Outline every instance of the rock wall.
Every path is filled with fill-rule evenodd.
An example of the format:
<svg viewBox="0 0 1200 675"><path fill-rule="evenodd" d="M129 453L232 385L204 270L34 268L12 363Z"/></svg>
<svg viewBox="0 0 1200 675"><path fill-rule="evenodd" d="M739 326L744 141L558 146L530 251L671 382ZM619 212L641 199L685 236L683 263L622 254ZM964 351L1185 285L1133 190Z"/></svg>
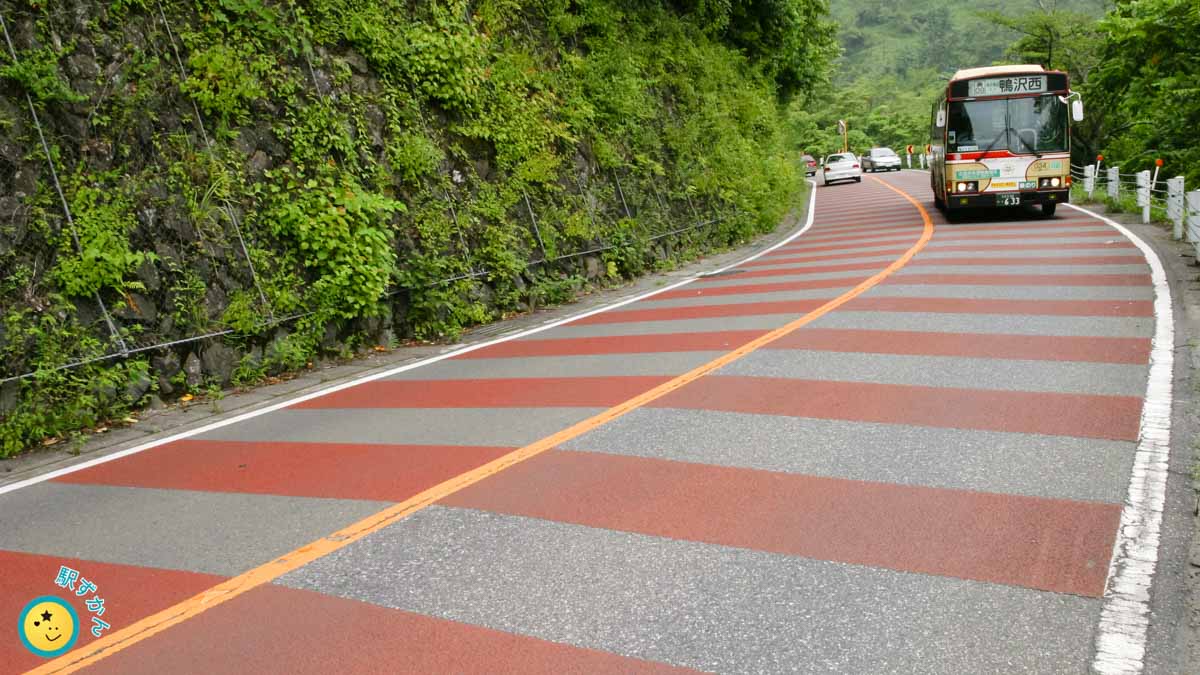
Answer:
<svg viewBox="0 0 1200 675"><path fill-rule="evenodd" d="M783 141L772 86L753 65L667 7L628 9L615 2L421 2L218 0L0 0L0 11L16 54L0 58L0 379L37 375L0 383L0 456L157 399L242 384L382 343L451 337L466 326L568 299L587 286L614 283L745 239L775 226L800 185Z"/></svg>

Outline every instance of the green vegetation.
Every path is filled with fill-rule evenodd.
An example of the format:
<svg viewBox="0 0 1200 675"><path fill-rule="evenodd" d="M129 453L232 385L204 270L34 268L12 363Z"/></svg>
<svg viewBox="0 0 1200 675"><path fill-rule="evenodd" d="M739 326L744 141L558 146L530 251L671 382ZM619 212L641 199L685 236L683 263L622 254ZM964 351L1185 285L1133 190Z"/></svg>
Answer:
<svg viewBox="0 0 1200 675"><path fill-rule="evenodd" d="M922 147L927 143L930 110L933 99L954 71L963 68L1014 62L1045 63L1059 68L1075 60L1080 38L1074 27L1081 21L1090 26L1102 15L1106 0L1022 0L1004 5L1003 15L991 10L992 4L947 5L933 0L906 0L902 2L866 0L834 4L834 15L841 27L839 35L843 51L834 85L821 94L827 106L795 106L789 117L799 149L819 155L841 149L842 141L835 128L837 119L848 119L850 149L860 152L874 146L888 146L900 152L908 143ZM1048 45L1054 56L1050 62L1038 50ZM1058 31L1045 35L1046 26Z"/></svg>
<svg viewBox="0 0 1200 675"><path fill-rule="evenodd" d="M201 395L219 383L245 384L397 337L450 339L469 326L570 298L590 285L610 284L769 232L795 203L802 186L786 118L829 82L836 37L824 0L658 1L578 0L308 0L202 0L161 4L141 0L85 1L88 12L63 12L53 3L0 3L28 20L8 23L19 45L32 45L14 61L0 59L0 201L21 218L0 227L0 268L19 271L0 293L2 376L35 371L36 376L0 387L0 456L118 416L152 396ZM212 342L189 343L144 359L113 359L66 371L54 367L115 352L94 298L102 297L127 343L137 346L223 330L236 353L228 358ZM37 102L79 231L78 246L65 222L23 103L25 92ZM35 176L35 183L17 186L17 176Z"/></svg>

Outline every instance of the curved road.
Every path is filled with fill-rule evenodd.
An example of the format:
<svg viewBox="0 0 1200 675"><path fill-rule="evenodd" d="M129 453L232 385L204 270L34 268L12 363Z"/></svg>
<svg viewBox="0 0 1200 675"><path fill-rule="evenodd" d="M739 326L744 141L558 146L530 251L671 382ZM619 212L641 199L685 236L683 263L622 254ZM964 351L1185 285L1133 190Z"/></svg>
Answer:
<svg viewBox="0 0 1200 675"><path fill-rule="evenodd" d="M49 594L71 599L83 624L75 650L56 661L40 660L10 637L0 641L0 662L18 669L88 664L95 672L547 672L660 671L910 673L1085 673L1091 664L1105 586L1136 452L1155 324L1154 287L1142 252L1107 224L1067 208L1051 221L1017 216L948 224L931 205L926 174L907 172L819 189L809 230L755 260L607 311L317 397L0 495L0 615L15 619L28 599ZM78 571L99 589L79 596L54 583L61 566ZM87 599L101 596L110 628L95 639Z"/></svg>

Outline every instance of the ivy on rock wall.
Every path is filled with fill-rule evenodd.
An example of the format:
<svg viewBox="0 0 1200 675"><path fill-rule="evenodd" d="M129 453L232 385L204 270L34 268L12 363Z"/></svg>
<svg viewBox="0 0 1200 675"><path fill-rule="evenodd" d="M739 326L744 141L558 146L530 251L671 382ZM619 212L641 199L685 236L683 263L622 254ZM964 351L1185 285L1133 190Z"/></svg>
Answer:
<svg viewBox="0 0 1200 675"><path fill-rule="evenodd" d="M452 338L465 327L571 298L586 287L612 283L740 242L777 226L801 188L780 106L804 100L828 75L833 39L823 0L672 2L597 0L61 0L0 0L17 55L0 57L0 379L35 372L36 376L0 384L0 456L121 414L133 406L250 383L334 355L399 340ZM35 106L75 224L67 223L25 97Z"/></svg>

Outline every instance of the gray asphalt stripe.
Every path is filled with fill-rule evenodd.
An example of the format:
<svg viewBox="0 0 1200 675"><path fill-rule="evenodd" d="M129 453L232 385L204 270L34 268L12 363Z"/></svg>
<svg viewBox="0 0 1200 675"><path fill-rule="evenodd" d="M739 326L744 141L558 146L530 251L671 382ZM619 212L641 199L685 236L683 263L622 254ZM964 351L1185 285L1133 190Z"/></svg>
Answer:
<svg viewBox="0 0 1200 675"><path fill-rule="evenodd" d="M967 246L974 245L985 246L1034 245L1043 246L1060 245L1066 247L1082 244L1090 245L1107 243L1112 244L1126 244L1127 240L1115 231L1111 231L1112 236L1108 238L1093 236L1066 236L1049 238L1023 239L946 238L940 239L935 235L928 245L929 249L935 249L945 246ZM1080 250L1095 251L1101 251L1105 249L1088 248Z"/></svg>
<svg viewBox="0 0 1200 675"><path fill-rule="evenodd" d="M569 644L715 672L839 672L872 673L1084 672L1098 600L826 562L468 510L431 507L280 579L280 584Z"/></svg>
<svg viewBox="0 0 1200 675"><path fill-rule="evenodd" d="M793 350L758 350L720 369L717 374L761 377L844 381L935 387L956 387L973 389L1113 395L1142 397L1146 391L1147 365L999 359Z"/></svg>
<svg viewBox="0 0 1200 675"><path fill-rule="evenodd" d="M85 485L44 482L0 497L4 517L0 522L0 541L5 549L38 554L80 558L107 562L229 575L237 575L387 507L386 502L326 499Z"/></svg>
<svg viewBox="0 0 1200 675"><path fill-rule="evenodd" d="M679 461L858 480L1089 501L1120 503L1124 496L1134 452L1134 443L1106 440L817 419L698 410L641 408L562 445L565 449L675 460Z"/></svg>
<svg viewBox="0 0 1200 675"><path fill-rule="evenodd" d="M316 409L282 410L211 431L198 437L202 439L336 443L498 446L503 447L519 447L553 434L601 411L597 408L555 408L357 409Z"/></svg>
<svg viewBox="0 0 1200 675"><path fill-rule="evenodd" d="M933 261L917 258L914 262L895 273L899 276L921 274L998 274L1021 275L1035 274L1044 275L1093 275L1098 274L1143 275L1148 273L1149 269L1145 264L1117 265L955 265L937 264Z"/></svg>
<svg viewBox="0 0 1200 675"><path fill-rule="evenodd" d="M872 297L917 297L1031 300L1035 299L1056 300L1153 300L1153 288L1149 286L1027 286L903 284L900 277L893 278L867 291L864 295ZM842 288L793 290L679 298L664 300L646 300L639 304L639 308L657 308L728 304L764 301L783 301L822 298L831 299L851 289L854 285L847 285Z"/></svg>
<svg viewBox="0 0 1200 675"><path fill-rule="evenodd" d="M562 325L540 335L545 338L587 337L629 335L646 335L670 333L705 332L728 330L770 330L784 325L797 317L790 315L761 315L721 317L714 319L691 319L602 324Z"/></svg>
<svg viewBox="0 0 1200 675"><path fill-rule="evenodd" d="M723 287L795 281L838 280L848 280L853 285L881 271L887 267L890 261L880 261L877 268L815 273L805 272L798 270L793 274L782 274L766 276L758 276L738 278L733 276L725 277L715 277L707 279L700 284L704 287ZM684 289L701 287L701 286L684 286ZM651 297L646 301L652 301Z"/></svg>
<svg viewBox="0 0 1200 675"><path fill-rule="evenodd" d="M964 314L944 313L870 312L838 310L819 318L810 325L826 328L855 328L881 330L900 330L963 333L987 333L1079 336L1136 337L1150 337L1154 331L1154 319L1150 317L1102 317Z"/></svg>
<svg viewBox="0 0 1200 675"><path fill-rule="evenodd" d="M799 257L813 255L820 255L844 253L856 253L861 252L865 254L873 253L881 249L893 249L904 246L906 242L896 242L866 246L858 246L851 242L845 242L845 247L831 248L839 246L838 242L816 242L808 243L801 237L794 246L785 247L777 250L779 257ZM911 237L911 243L915 243L920 236ZM811 250L818 247L822 250Z"/></svg>
<svg viewBox="0 0 1200 675"><path fill-rule="evenodd" d="M871 263L879 263L883 267L900 257L901 253L888 253L888 254L829 260L820 260L808 262L771 264L744 268L749 271L790 269L803 270L807 268L844 264ZM771 260L763 258L760 262L767 262ZM833 255L839 255L836 251Z"/></svg>
<svg viewBox="0 0 1200 675"><path fill-rule="evenodd" d="M945 257L958 258L964 257L977 258L1002 258L1021 257L1030 258L1127 256L1134 258L1140 258L1140 253L1134 248L1114 248L1110 250L1086 250L1065 248L1042 250L998 250L954 251L942 250L926 247L918 255L921 259Z"/></svg>
<svg viewBox="0 0 1200 675"><path fill-rule="evenodd" d="M1153 286L1066 286L1044 285L952 285L930 284L905 284L903 276L896 276L868 291L869 296L952 298L1004 299L1019 300L1154 300Z"/></svg>
<svg viewBox="0 0 1200 675"><path fill-rule="evenodd" d="M722 355L724 351L625 353L590 355L515 357L487 359L446 360L417 369L404 372L387 379L406 380L481 379L499 378L623 376L678 376ZM729 351L743 344L738 342L729 344Z"/></svg>

